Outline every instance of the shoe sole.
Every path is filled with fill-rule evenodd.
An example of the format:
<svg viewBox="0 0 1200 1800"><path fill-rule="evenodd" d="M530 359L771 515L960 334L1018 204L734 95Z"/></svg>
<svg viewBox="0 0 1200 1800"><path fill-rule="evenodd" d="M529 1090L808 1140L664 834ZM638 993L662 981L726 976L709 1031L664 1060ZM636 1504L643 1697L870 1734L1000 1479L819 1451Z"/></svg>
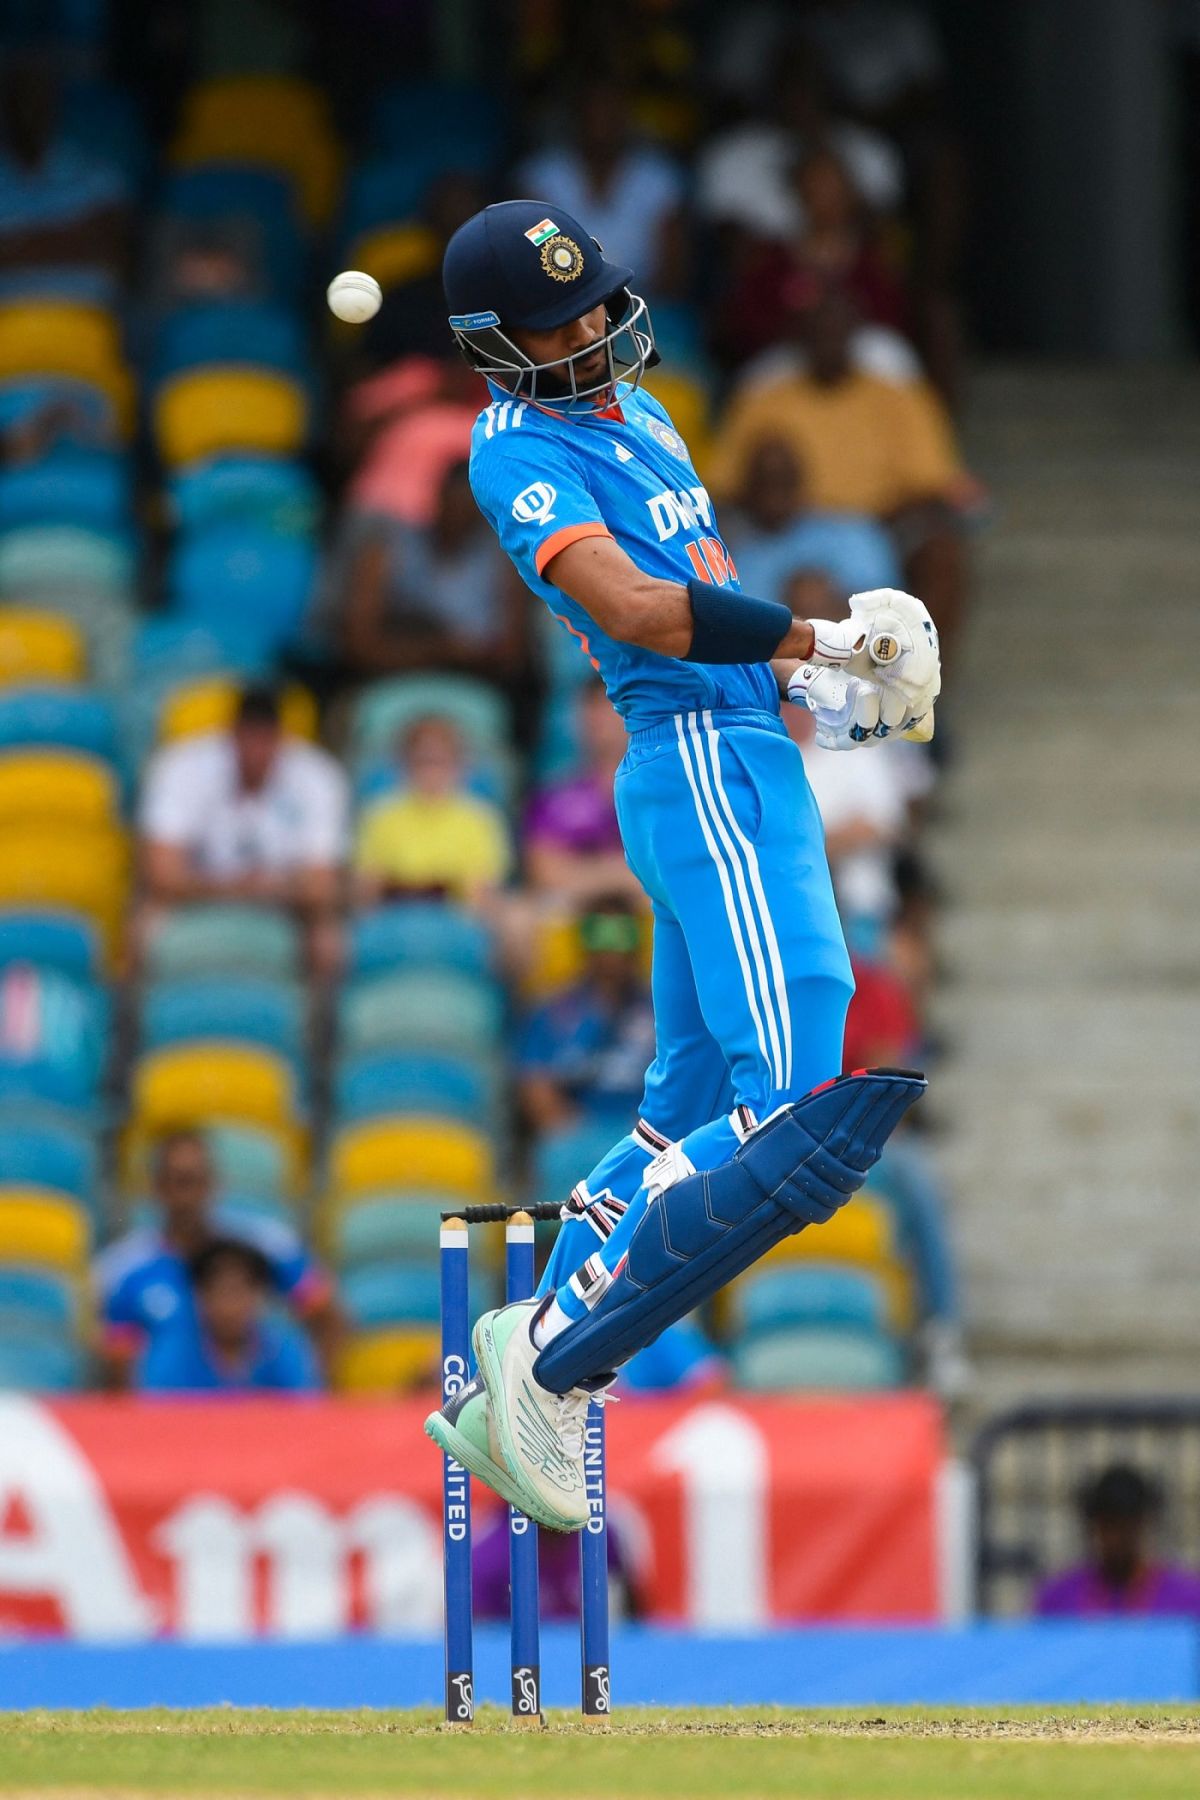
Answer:
<svg viewBox="0 0 1200 1800"><path fill-rule="evenodd" d="M479 1450L438 1412L433 1412L424 1423L424 1432L443 1453L448 1455L495 1492L508 1504L540 1526L565 1534L569 1534L578 1528L566 1525L559 1517L529 1510L526 1496L517 1488L508 1471Z"/></svg>
<svg viewBox="0 0 1200 1800"><path fill-rule="evenodd" d="M478 1368L487 1389L493 1412L493 1417L503 1453L509 1463L520 1467L520 1460L512 1434L507 1427L506 1409L497 1405L496 1394L503 1391L503 1383L489 1317L486 1313L477 1321L472 1334L472 1345ZM513 1502L537 1522L564 1533L574 1533L585 1529L589 1514L578 1520L567 1520L563 1515L555 1514L539 1498L532 1507L522 1489L522 1498Z"/></svg>

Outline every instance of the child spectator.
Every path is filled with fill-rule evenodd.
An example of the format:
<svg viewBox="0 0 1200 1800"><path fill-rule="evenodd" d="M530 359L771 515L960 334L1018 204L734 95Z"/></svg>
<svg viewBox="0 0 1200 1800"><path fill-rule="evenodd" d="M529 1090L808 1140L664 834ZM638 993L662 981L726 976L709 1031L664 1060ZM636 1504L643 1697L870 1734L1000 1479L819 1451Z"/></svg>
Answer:
<svg viewBox="0 0 1200 1800"><path fill-rule="evenodd" d="M141 1392L205 1392L242 1393L275 1391L312 1392L321 1386L314 1356L304 1336L286 1321L271 1317L268 1310L272 1282L269 1262L260 1250L242 1240L218 1238L207 1243L187 1265L195 1305L177 1311L170 1321L154 1326L136 1378Z"/></svg>
<svg viewBox="0 0 1200 1800"><path fill-rule="evenodd" d="M155 1147L152 1170L155 1223L132 1231L109 1245L96 1260L93 1276L100 1318L99 1356L110 1387L126 1387L134 1363L152 1334L191 1310L192 1291L187 1270L192 1259L214 1238L248 1245L264 1259L273 1286L306 1328L327 1367L341 1332L341 1318L331 1280L287 1227L274 1221L253 1220L222 1205L216 1198L214 1168L202 1133L178 1130L163 1137Z"/></svg>
<svg viewBox="0 0 1200 1800"><path fill-rule="evenodd" d="M328 976L337 966L341 949L337 916L346 849L348 788L341 766L324 749L284 736L276 694L255 686L243 693L232 729L185 738L158 751L147 770L140 819L142 864L148 908L143 927L152 931L156 913L171 906L206 900L229 900L289 909L305 928L313 972Z"/></svg>
<svg viewBox="0 0 1200 1800"><path fill-rule="evenodd" d="M371 805L362 817L354 853L355 892L359 906L368 907L404 897L447 897L485 908L510 871L511 851L506 821L499 806L467 791L464 746L451 720L431 714L413 721L401 736L397 755L403 790Z"/></svg>

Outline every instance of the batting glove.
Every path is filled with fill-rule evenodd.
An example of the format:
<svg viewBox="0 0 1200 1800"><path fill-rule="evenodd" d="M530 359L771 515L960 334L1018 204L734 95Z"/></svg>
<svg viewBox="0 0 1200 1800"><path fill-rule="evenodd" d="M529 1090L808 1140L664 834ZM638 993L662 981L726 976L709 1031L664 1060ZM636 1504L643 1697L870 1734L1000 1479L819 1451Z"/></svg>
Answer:
<svg viewBox="0 0 1200 1800"><path fill-rule="evenodd" d="M821 747L833 750L848 750L879 741L907 716L903 703L888 695L876 682L814 663L807 663L799 666L790 678L787 691L789 699L808 708L816 722L816 742Z"/></svg>

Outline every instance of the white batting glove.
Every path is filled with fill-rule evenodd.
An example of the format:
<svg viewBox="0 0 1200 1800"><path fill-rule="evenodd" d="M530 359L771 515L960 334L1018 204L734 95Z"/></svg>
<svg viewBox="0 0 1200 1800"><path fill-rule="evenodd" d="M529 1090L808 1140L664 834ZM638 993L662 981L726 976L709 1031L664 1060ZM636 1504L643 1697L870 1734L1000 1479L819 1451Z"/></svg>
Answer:
<svg viewBox="0 0 1200 1800"><path fill-rule="evenodd" d="M789 680L787 692L790 700L808 708L816 722L816 742L821 747L833 750L850 750L878 741L889 734L892 727L881 717L886 694L876 682L811 662L799 666ZM889 712L895 713L895 701L889 701Z"/></svg>
<svg viewBox="0 0 1200 1800"><path fill-rule="evenodd" d="M864 642L854 650L848 664L853 673L878 682L885 690L903 700L908 714L903 726L906 734L930 714L941 688L940 648L937 630L926 607L919 599L902 591L884 588L853 595L849 602L852 618L847 624L858 626Z"/></svg>

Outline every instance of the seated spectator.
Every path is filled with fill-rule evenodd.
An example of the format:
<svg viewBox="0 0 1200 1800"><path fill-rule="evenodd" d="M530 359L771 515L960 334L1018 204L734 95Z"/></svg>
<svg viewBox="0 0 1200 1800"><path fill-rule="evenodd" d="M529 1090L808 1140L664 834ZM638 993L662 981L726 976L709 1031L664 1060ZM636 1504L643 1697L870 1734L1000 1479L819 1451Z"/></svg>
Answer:
<svg viewBox="0 0 1200 1800"><path fill-rule="evenodd" d="M152 1334L192 1311L192 1291L188 1270L192 1259L214 1239L243 1242L264 1258L273 1286L305 1326L326 1367L340 1335L341 1319L332 1282L291 1231L279 1223L250 1219L221 1205L215 1198L215 1176L203 1134L188 1130L166 1134L155 1146L152 1165L153 1199L157 1217L154 1225L138 1228L113 1242L97 1257L93 1274L100 1324L99 1355L110 1387L127 1387L133 1366Z"/></svg>
<svg viewBox="0 0 1200 1800"><path fill-rule="evenodd" d="M1200 1573L1160 1561L1153 1552L1153 1528L1163 1508L1163 1494L1157 1482L1132 1465L1115 1462L1083 1485L1076 1499L1087 1551L1083 1563L1045 1581L1035 1597L1034 1610L1041 1617L1180 1616L1200 1620Z"/></svg>
<svg viewBox="0 0 1200 1800"><path fill-rule="evenodd" d="M36 273L39 291L68 276L74 294L82 277L96 299L106 299L113 290L124 259L128 203L124 179L115 165L67 140L61 130L61 95L53 65L44 53L9 50L0 63L0 293L26 283L26 278Z"/></svg>
<svg viewBox="0 0 1200 1800"><path fill-rule="evenodd" d="M644 904L642 889L625 861L613 798L614 776L628 744L624 724L608 699L602 683L598 679L581 690L578 705L578 732L583 764L581 772L536 790L526 813L523 831L524 862L530 888L571 907L587 906L602 895L623 894L636 904Z"/></svg>
<svg viewBox="0 0 1200 1800"><path fill-rule="evenodd" d="M868 515L889 528L903 557L906 585L925 599L943 634L943 650L960 617L966 579L965 553L957 508L974 490L960 462L948 418L932 390L922 383L898 385L854 368L849 351L856 315L844 292L812 288L797 319L807 359L807 368L777 382L757 384L735 397L715 444L709 484L720 499L743 492L750 455L763 437L788 440L805 470L810 503L819 509Z"/></svg>
<svg viewBox="0 0 1200 1800"><path fill-rule="evenodd" d="M555 203L584 222L612 260L635 269L640 292L666 300L678 296L686 279L686 237L683 227L683 178L675 163L658 149L634 141L626 87L603 75L585 83L572 109L568 127L575 141L558 143L527 158L517 169L517 190L546 200L552 218Z"/></svg>
<svg viewBox="0 0 1200 1800"><path fill-rule="evenodd" d="M464 746L452 721L431 714L413 721L400 736L397 759L403 789L368 806L360 822L353 858L356 901L363 908L402 898L448 897L486 909L510 871L512 856L506 820L499 806L468 791Z"/></svg>
<svg viewBox="0 0 1200 1800"><path fill-rule="evenodd" d="M814 511L806 505L804 473L792 445L783 438L763 436L756 440L747 457L742 490L737 498L737 511L723 515L727 541L734 555L742 588L750 594L782 601L805 616L814 616L810 590L794 591L797 576L814 575L825 578L831 591L827 601L844 602L852 593L900 584L900 571L893 544L886 531L874 520L853 514Z"/></svg>
<svg viewBox="0 0 1200 1800"><path fill-rule="evenodd" d="M410 355L361 378L347 392L339 425L339 459L351 471L345 493L348 527L365 516L395 519L421 527L432 523L445 470L469 456L471 432L481 407L488 403L487 387L457 354L446 354L440 359Z"/></svg>
<svg viewBox="0 0 1200 1800"><path fill-rule="evenodd" d="M538 1135L568 1128L587 1120L612 1128L615 1136L629 1127L642 1097L644 1074L654 1054L654 1014L640 959L640 926L635 911L621 895L599 902L579 925L586 963L581 980L533 1010L526 1020L517 1051L518 1099L525 1120Z"/></svg>
<svg viewBox="0 0 1200 1800"><path fill-rule="evenodd" d="M237 1238L216 1238L204 1246L187 1264L194 1305L177 1311L171 1321L153 1327L134 1382L140 1392L212 1392L241 1393L278 1391L311 1392L321 1386L314 1354L304 1335L287 1321L270 1317L269 1308L272 1285L271 1267L261 1250Z"/></svg>
<svg viewBox="0 0 1200 1800"><path fill-rule="evenodd" d="M441 477L434 518L427 528L375 515L360 518L339 602L342 657L351 669L374 675L423 669L455 670L490 679L507 687L528 660L528 597L473 499L466 460L452 462Z"/></svg>
<svg viewBox="0 0 1200 1800"><path fill-rule="evenodd" d="M313 973L328 978L340 963L339 913L347 831L348 787L340 766L325 750L283 735L277 696L267 688L251 687L243 693L232 729L172 742L154 755L146 775L140 817L142 864L147 904L143 930L152 930L156 911L175 905L208 900L238 901L290 909L304 927Z"/></svg>
<svg viewBox="0 0 1200 1800"><path fill-rule="evenodd" d="M508 1509L493 1507L482 1527L475 1530L472 1547L473 1613L479 1619L508 1621L510 1614L510 1575ZM579 1619L581 1599L581 1570L577 1536L543 1529L538 1535L539 1608L542 1621L575 1623ZM631 1549L632 1535L623 1527L618 1509L610 1506L607 1539L610 1614L614 1619L633 1618L641 1612Z"/></svg>
<svg viewBox="0 0 1200 1800"><path fill-rule="evenodd" d="M920 1066L921 1031L919 1018L912 995L902 976L890 964L885 955L878 957L851 956L855 985L847 1016L843 1050L843 1070L877 1067L908 1068Z"/></svg>

